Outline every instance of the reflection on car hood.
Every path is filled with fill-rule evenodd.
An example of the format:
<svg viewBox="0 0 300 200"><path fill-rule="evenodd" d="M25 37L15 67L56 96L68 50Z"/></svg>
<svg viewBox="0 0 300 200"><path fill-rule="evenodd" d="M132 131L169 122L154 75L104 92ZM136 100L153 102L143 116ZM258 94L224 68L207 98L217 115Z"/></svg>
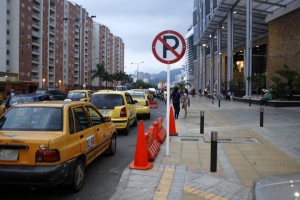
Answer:
<svg viewBox="0 0 300 200"><path fill-rule="evenodd" d="M256 180L255 183L254 187L255 193L255 198L256 200L267 199L294 200L300 197L300 173L295 173L297 174L293 174L279 175L266 177Z"/></svg>

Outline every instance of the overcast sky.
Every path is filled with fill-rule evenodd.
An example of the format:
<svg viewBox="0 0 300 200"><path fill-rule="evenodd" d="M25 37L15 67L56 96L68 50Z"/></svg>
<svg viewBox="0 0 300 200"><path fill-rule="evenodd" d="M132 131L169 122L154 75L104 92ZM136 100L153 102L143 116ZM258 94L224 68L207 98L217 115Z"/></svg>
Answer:
<svg viewBox="0 0 300 200"><path fill-rule="evenodd" d="M161 71L166 71L167 65L159 62L153 55L151 47L155 36L161 32L167 30L173 30L179 33L184 37L192 23L193 0L73 0L71 1L83 6L86 9L90 16L95 15L94 21L106 25L114 35L121 37L125 45L125 72L131 74L135 72L138 65L130 63L134 63L145 62L139 65L139 72L158 73ZM171 69L182 67L185 63L185 56L180 61L174 64L171 64Z"/></svg>

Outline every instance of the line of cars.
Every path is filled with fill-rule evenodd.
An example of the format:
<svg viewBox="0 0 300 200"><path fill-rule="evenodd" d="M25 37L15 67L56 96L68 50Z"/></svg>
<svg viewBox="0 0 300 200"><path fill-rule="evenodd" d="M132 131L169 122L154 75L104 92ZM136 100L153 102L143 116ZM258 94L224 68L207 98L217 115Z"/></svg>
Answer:
<svg viewBox="0 0 300 200"><path fill-rule="evenodd" d="M137 91L131 92L123 92L107 90L98 91L94 93L88 90L82 90L70 91L66 97L69 100L59 101L50 101L53 100L64 100L61 94L51 94L44 90L31 94L16 95L10 99L10 108L0 117L0 184L22 184L32 186L52 186L60 184L65 184L70 186L73 191L77 192L83 187L86 166L101 154L105 153L109 155L114 155L117 147L117 133L121 131L128 135L130 126L137 126L137 115L145 115L150 119L150 107L145 94Z"/></svg>

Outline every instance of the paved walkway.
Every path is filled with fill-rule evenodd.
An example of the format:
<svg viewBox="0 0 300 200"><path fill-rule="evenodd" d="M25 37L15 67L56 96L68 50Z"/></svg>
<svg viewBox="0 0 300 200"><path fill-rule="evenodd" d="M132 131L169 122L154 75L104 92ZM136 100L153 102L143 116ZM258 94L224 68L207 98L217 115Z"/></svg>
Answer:
<svg viewBox="0 0 300 200"><path fill-rule="evenodd" d="M300 126L300 107L288 108L282 108L264 107L264 125L260 128L260 107L256 105L250 106L246 103L227 101L221 101L220 108L215 100L214 105L209 98L192 97L187 120L183 118L183 112L180 113L179 119L175 121L179 136L170 136L170 155L166 157L166 141L162 146L151 170L132 170L128 168L124 171L115 193L110 199L139 199L160 200L167 199L202 200L207 199L218 200L233 199L240 200L247 199L254 179L270 175L300 172L300 136L299 132ZM218 149L217 172L210 172L210 133L217 130L219 139ZM200 111L204 111L204 134L200 134Z"/></svg>

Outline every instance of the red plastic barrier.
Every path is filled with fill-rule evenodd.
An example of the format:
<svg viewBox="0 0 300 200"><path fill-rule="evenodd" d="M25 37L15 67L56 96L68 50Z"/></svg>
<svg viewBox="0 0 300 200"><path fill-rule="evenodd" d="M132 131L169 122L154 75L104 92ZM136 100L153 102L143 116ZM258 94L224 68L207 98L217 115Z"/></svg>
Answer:
<svg viewBox="0 0 300 200"><path fill-rule="evenodd" d="M161 137L160 132L161 128L159 128L159 124L156 120L156 122L153 122L153 132L155 140L159 143L163 143L164 142L164 138Z"/></svg>
<svg viewBox="0 0 300 200"><path fill-rule="evenodd" d="M158 108L158 104L157 101L150 101L150 108Z"/></svg>
<svg viewBox="0 0 300 200"><path fill-rule="evenodd" d="M160 118L162 117L158 118L158 123L159 125L158 126L160 130L159 133L160 137L163 138L164 141L166 137L166 130L162 125L162 118Z"/></svg>
<svg viewBox="0 0 300 200"><path fill-rule="evenodd" d="M152 137L151 139L152 141L152 145L154 148L156 152L156 155L160 149L160 143L156 140L154 132L154 128L155 127L151 126L148 128L148 132L151 133Z"/></svg>
<svg viewBox="0 0 300 200"><path fill-rule="evenodd" d="M156 156L158 152L154 145L153 144L153 134L152 132L148 132L146 133L145 134L146 141L147 151L148 161L152 162L154 161Z"/></svg>

